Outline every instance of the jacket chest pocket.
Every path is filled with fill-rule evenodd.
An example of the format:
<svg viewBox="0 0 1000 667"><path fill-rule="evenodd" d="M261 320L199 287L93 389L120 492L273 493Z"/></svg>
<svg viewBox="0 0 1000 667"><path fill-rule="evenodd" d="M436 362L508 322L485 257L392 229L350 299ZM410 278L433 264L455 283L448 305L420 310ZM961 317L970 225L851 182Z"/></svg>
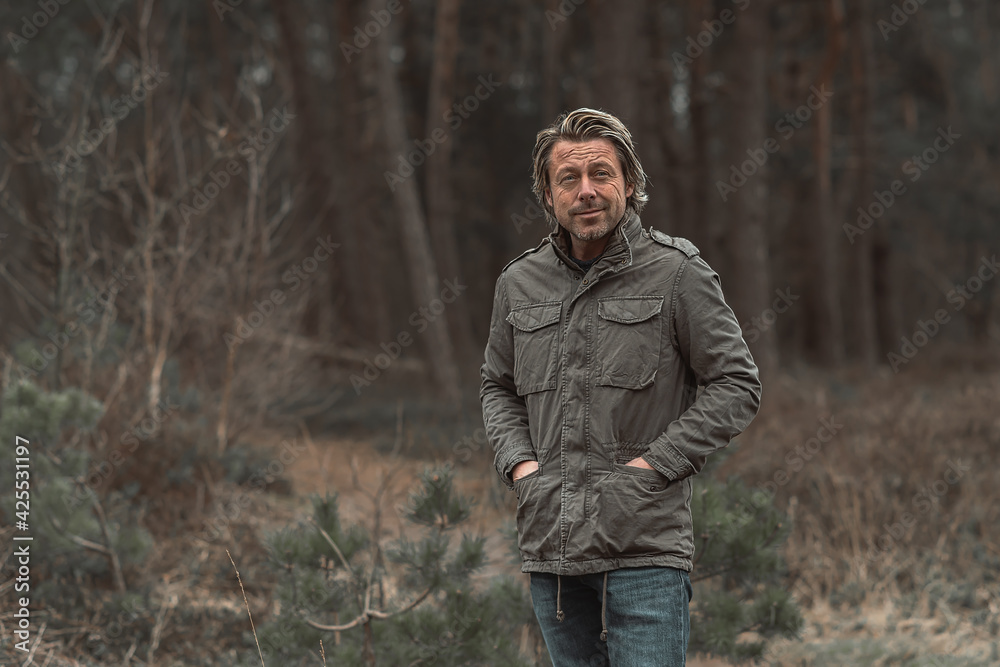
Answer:
<svg viewBox="0 0 1000 667"><path fill-rule="evenodd" d="M556 385L555 367L557 362L559 324L562 306L562 302L545 302L513 308L506 318L513 328L514 358L514 380L518 395L522 396L539 391L554 389Z"/></svg>
<svg viewBox="0 0 1000 667"><path fill-rule="evenodd" d="M598 299L597 343L595 353L595 361L598 369L597 384L628 389L642 389L653 382L659 362L663 319L660 315L663 303L663 296L623 296Z"/></svg>

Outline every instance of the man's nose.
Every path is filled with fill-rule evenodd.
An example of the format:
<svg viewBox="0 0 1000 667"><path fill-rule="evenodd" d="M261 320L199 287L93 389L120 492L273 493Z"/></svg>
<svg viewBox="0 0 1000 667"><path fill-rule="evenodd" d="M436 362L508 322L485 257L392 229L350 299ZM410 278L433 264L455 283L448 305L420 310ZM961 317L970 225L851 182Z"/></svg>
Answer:
<svg viewBox="0 0 1000 667"><path fill-rule="evenodd" d="M596 196L596 192L591 181L587 176L582 177L580 182L579 199L583 201L594 199Z"/></svg>

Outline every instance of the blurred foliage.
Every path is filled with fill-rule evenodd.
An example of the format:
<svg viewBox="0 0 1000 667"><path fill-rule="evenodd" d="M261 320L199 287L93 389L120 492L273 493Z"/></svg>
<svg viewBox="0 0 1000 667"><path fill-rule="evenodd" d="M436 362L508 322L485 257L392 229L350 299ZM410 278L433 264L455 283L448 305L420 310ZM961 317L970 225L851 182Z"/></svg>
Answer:
<svg viewBox="0 0 1000 667"><path fill-rule="evenodd" d="M715 655L737 663L761 661L765 657L770 639L796 637L802 628L803 619L797 605L785 587L785 565L779 551L790 531L788 519L774 507L773 497L759 489L751 489L741 480L734 477L721 481L713 474L732 450L723 450L695 480L691 503L695 540L695 567L692 573L693 597L689 651ZM750 640L744 633L753 633Z"/></svg>
<svg viewBox="0 0 1000 667"><path fill-rule="evenodd" d="M349 666L365 664L366 638L378 664L393 665L421 664L451 666L474 664L525 665L514 642L520 628L534 618L523 586L505 578L494 579L482 590L470 578L485 565L485 539L464 534L456 541L453 533L469 520L470 500L453 490L453 472L448 467L425 470L407 499L405 515L408 525L398 539L383 545L379 536L372 533L373 525L342 525L336 497L314 498L310 525L293 526L272 534L267 541L270 557L279 580L280 613L260 629L260 639L267 660L284 664L314 664L321 638L330 664ZM360 617L358 624L334 634L307 625L307 618L326 625L347 624ZM365 605L375 613L364 617Z"/></svg>
<svg viewBox="0 0 1000 667"><path fill-rule="evenodd" d="M80 539L115 551L124 569L141 563L152 546L152 537L144 527L136 522L127 493L115 492L100 499L86 483L92 457L81 441L84 434L95 426L103 413L103 404L78 389L48 392L29 381L9 383L0 400L0 442L13 445L16 436L27 440L30 460L30 509L27 534L33 535L32 568L37 583L32 600L66 605L83 604L86 593L79 582L107 578L111 574L108 556L82 546ZM0 496L0 514L8 525L14 523L14 487L6 484ZM0 474L5 479L14 479L14 456L5 456L0 459ZM97 502L106 516L107 540L96 513Z"/></svg>

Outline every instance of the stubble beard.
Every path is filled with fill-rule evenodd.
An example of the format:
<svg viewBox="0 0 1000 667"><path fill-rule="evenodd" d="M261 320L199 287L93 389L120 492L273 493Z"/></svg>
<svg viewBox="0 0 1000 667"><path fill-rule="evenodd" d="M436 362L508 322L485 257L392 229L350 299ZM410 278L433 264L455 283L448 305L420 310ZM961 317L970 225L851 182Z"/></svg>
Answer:
<svg viewBox="0 0 1000 667"><path fill-rule="evenodd" d="M604 210L605 215L603 220L596 225L579 225L574 214L568 214L568 219L566 222L560 221L560 225L574 238L581 241L594 241L602 239L608 235L613 231L614 225L607 214L607 209Z"/></svg>

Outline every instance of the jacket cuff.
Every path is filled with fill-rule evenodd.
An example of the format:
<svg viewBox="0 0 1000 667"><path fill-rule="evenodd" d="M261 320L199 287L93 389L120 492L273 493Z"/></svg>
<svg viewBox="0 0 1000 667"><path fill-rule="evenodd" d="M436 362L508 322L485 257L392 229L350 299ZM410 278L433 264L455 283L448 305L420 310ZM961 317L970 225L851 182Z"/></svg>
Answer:
<svg viewBox="0 0 1000 667"><path fill-rule="evenodd" d="M496 454L495 461L496 470L501 480L509 489L513 489L513 483L511 479L511 473L513 468L521 461L538 460L530 442L520 442L508 447Z"/></svg>
<svg viewBox="0 0 1000 667"><path fill-rule="evenodd" d="M694 467L681 451L667 439L661 446L656 448L654 456L647 455L642 457L655 469L672 481L682 479L695 473Z"/></svg>

